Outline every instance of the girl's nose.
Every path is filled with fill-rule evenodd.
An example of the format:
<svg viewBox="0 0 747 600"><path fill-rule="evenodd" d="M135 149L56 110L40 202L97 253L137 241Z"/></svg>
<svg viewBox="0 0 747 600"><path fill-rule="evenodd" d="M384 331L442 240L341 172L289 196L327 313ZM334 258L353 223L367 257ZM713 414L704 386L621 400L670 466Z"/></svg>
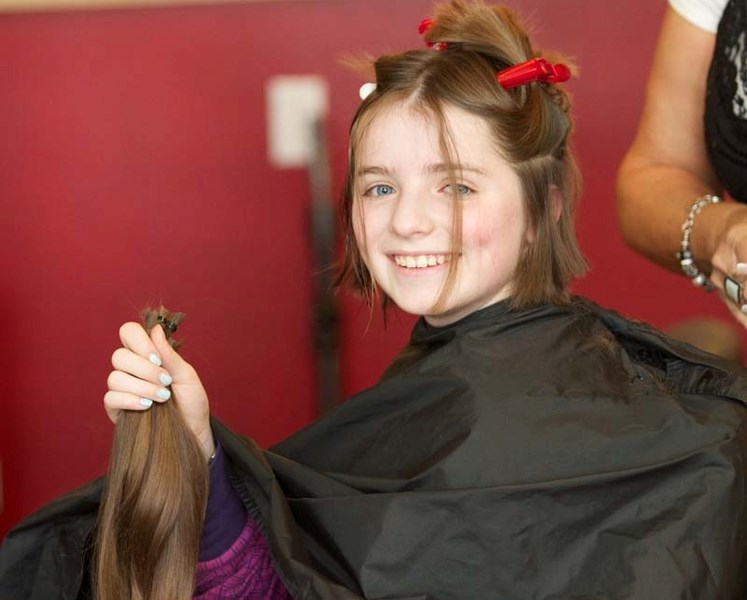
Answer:
<svg viewBox="0 0 747 600"><path fill-rule="evenodd" d="M406 194L400 193L393 207L390 224L393 232L402 237L421 236L429 234L433 229L434 225L432 217L428 209L428 202L422 195L410 193Z"/></svg>

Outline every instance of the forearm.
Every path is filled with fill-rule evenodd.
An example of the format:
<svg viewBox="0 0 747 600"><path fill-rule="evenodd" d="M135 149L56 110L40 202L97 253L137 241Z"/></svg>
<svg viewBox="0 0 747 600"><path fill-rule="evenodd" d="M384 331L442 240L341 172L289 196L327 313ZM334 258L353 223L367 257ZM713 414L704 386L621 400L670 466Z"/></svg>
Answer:
<svg viewBox="0 0 747 600"><path fill-rule="evenodd" d="M646 100L635 139L620 168L617 184L618 217L624 239L631 248L658 264L674 272L681 272L677 256L683 236L682 227L693 204L704 194L721 195L721 188L709 162L704 141L703 117L707 75L713 52L715 36L692 25L672 10L667 8L646 92ZM701 272L710 275L714 254L736 212L742 209L732 202L707 205L695 218L690 239L691 251Z"/></svg>
<svg viewBox="0 0 747 600"><path fill-rule="evenodd" d="M618 177L617 192L618 217L623 237L629 247L656 263L676 273L682 273L676 254L680 249L683 234L682 226L693 203L704 194L720 194L721 190L717 184L682 168L660 164L644 162L631 153L625 158ZM690 241L691 249L700 270L709 275L711 260L720 236L734 209L742 209L731 202L706 206L696 218Z"/></svg>

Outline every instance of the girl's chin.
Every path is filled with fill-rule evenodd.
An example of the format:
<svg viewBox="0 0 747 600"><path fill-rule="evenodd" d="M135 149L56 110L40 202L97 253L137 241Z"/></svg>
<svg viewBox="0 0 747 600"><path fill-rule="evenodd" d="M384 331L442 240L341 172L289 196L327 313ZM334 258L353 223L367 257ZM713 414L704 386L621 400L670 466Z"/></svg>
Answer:
<svg viewBox="0 0 747 600"><path fill-rule="evenodd" d="M410 298L403 298L396 295L388 295L391 299L403 312L417 316L423 316L432 314L435 301L435 296L431 297L426 300L418 300Z"/></svg>

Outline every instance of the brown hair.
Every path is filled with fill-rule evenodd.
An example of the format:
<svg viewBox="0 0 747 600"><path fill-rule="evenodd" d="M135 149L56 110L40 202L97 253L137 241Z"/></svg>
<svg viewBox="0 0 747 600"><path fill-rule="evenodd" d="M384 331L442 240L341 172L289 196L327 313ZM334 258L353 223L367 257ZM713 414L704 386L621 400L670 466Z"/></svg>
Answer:
<svg viewBox="0 0 747 600"><path fill-rule="evenodd" d="M444 106L454 106L483 118L490 128L497 152L513 167L521 182L531 240L525 241L513 279L512 307L516 309L542 303L564 304L569 301L568 284L586 271L586 262L578 248L573 227L572 215L580 192L580 179L574 157L567 144L572 125L567 95L558 85L533 83L506 91L496 82L496 73L502 69L541 55L554 60L558 59L534 48L515 14L506 8L461 0L452 0L436 7L432 25L426 34L427 41L447 43L444 50L423 49L380 57L374 64L377 88L360 105L351 125L349 160L342 200L341 219L346 249L336 283L349 283L372 303L376 285L364 263L355 237L353 211L358 207L356 181L359 168L359 150L370 124L382 110L398 102L434 117L439 129L441 151L447 165L455 165L452 137L444 117ZM451 251L458 253L461 247L461 205L454 201ZM434 309L444 302L454 283L458 261L451 261L444 287L434 303ZM458 180L453 168L449 174L452 184Z"/></svg>
<svg viewBox="0 0 747 600"><path fill-rule="evenodd" d="M107 484L99 514L94 585L96 600L187 600L193 597L195 571L207 499L208 469L196 439L183 420L175 402L156 403L145 412L123 411L117 419ZM168 323L178 324L185 316L181 313L169 313L163 306L156 310L146 309L142 314L146 331L166 319ZM165 333L169 339L172 327L164 326ZM171 345L176 349L178 343L170 338Z"/></svg>

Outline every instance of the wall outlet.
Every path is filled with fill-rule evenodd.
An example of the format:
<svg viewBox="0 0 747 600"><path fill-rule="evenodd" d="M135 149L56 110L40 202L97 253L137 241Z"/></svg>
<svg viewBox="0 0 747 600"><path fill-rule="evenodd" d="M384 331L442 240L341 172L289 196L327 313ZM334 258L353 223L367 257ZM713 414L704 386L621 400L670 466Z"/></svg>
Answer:
<svg viewBox="0 0 747 600"><path fill-rule="evenodd" d="M314 138L317 123L325 118L328 112L328 87L325 79L316 75L291 76L281 75L269 79L266 86L266 94L268 129L268 157L271 165L280 168L290 168L305 167L311 163L315 147Z"/></svg>

